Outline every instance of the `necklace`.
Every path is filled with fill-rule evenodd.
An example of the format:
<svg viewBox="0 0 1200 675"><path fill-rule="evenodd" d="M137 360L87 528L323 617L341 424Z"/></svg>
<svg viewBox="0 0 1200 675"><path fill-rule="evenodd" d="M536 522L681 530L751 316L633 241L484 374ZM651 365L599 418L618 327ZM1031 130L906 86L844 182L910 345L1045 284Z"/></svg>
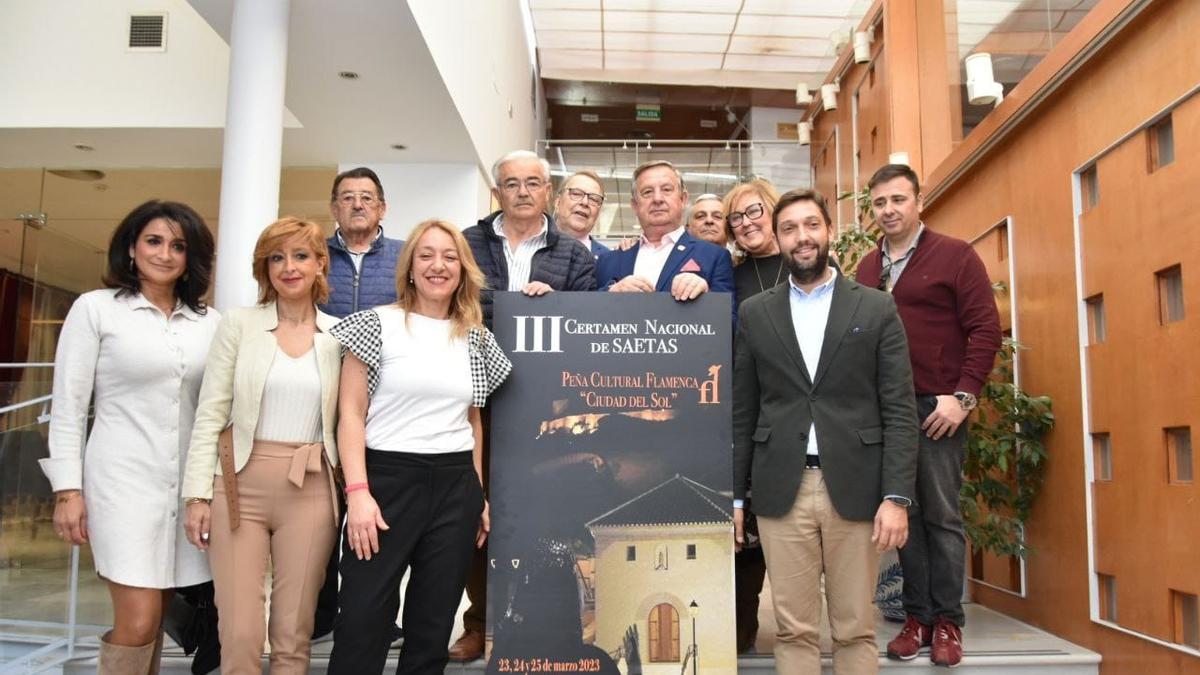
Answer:
<svg viewBox="0 0 1200 675"><path fill-rule="evenodd" d="M766 291L766 287L763 281L756 258L751 257L751 260L754 266L760 287L760 292ZM778 266L776 277L772 287L773 287L779 284L783 268L783 263L781 258L779 268Z"/></svg>

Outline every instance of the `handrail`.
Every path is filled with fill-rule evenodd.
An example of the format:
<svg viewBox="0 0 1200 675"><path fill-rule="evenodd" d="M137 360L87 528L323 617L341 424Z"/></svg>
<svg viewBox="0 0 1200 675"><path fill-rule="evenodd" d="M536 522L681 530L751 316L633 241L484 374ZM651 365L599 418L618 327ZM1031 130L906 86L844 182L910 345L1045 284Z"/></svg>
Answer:
<svg viewBox="0 0 1200 675"><path fill-rule="evenodd" d="M2 414L28 407L41 403L45 403L51 401L53 395L47 395L32 399L27 401L2 407L0 407L0 414Z"/></svg>

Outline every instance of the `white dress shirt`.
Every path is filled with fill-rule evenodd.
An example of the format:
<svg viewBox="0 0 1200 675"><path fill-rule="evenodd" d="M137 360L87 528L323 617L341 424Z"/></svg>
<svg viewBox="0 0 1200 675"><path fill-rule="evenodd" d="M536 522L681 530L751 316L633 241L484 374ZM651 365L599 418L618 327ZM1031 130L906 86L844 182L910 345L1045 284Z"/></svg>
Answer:
<svg viewBox="0 0 1200 675"><path fill-rule="evenodd" d="M811 381L815 376L823 344L823 340L831 305L837 272L833 267L829 267L827 280L809 292L805 292L797 286L791 275L788 276L790 306L794 331ZM815 422L810 425L807 442L807 455L819 455Z"/></svg>
<svg viewBox="0 0 1200 675"><path fill-rule="evenodd" d="M534 253L547 245L548 221L545 215L542 216L542 226L540 231L535 235L526 239L517 245L513 250L503 228L503 213L499 213L493 222L494 231L504 242L504 250L508 272L508 291L520 291L530 282L532 259Z"/></svg>
<svg viewBox="0 0 1200 675"><path fill-rule="evenodd" d="M141 294L117 296L115 288L86 292L75 301L64 322L56 353L49 441L50 457L40 463L54 491L82 488L87 512L90 543L97 573L109 580L129 586L161 589L194 585L211 579L206 555L186 541L180 487L208 350L220 317L211 307L203 316L180 304L168 318ZM85 443L85 427L93 395L95 411L93 427Z"/></svg>
<svg viewBox="0 0 1200 675"><path fill-rule="evenodd" d="M659 277L675 245L683 235L686 230L685 226L681 226L674 231L664 234L658 245L651 244L643 233L640 239L633 275L647 279L652 286L657 286Z"/></svg>

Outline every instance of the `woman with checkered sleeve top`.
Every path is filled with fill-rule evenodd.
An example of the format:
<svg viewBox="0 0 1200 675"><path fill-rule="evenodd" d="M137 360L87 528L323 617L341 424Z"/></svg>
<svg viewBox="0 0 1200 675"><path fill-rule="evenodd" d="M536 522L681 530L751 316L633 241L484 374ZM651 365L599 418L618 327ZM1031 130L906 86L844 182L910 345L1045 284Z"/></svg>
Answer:
<svg viewBox="0 0 1200 675"><path fill-rule="evenodd" d="M490 394L505 380L512 366L483 323L479 296L485 281L462 234L450 223L433 220L418 224L401 253L397 269L397 303L350 315L330 331L345 349L340 392L338 440L346 483L347 517L340 569L339 611L329 673L382 672L391 640L389 629L399 609L399 583L405 570L412 570L404 612L405 638L397 673L442 672L448 660L447 647L466 578L473 547L483 546L490 524L481 478L482 434L480 411Z"/></svg>

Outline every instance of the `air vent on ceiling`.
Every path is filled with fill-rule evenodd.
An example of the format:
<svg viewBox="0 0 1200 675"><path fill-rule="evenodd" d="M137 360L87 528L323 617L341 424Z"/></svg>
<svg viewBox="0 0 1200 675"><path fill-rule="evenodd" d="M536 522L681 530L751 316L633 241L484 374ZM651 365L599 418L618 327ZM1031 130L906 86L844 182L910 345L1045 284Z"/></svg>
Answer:
<svg viewBox="0 0 1200 675"><path fill-rule="evenodd" d="M160 52L165 51L166 31L166 12L162 13L142 13L130 15L128 42L129 51L143 51Z"/></svg>

